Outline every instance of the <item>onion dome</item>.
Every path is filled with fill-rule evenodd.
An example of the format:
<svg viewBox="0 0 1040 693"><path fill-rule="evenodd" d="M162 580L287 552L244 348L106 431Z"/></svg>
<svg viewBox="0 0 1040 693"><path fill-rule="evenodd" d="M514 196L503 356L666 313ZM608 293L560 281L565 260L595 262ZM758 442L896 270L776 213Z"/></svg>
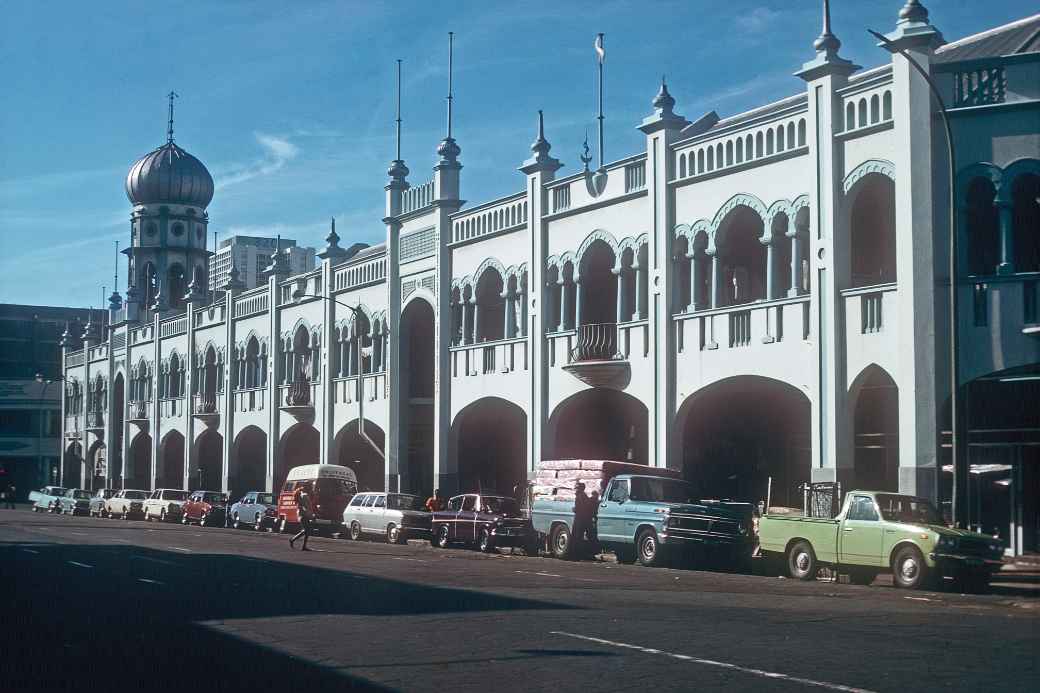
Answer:
<svg viewBox="0 0 1040 693"><path fill-rule="evenodd" d="M214 180L201 161L174 143L171 138L167 143L144 156L132 165L126 179L126 192L131 204L179 204L205 208L212 200L214 193Z"/></svg>

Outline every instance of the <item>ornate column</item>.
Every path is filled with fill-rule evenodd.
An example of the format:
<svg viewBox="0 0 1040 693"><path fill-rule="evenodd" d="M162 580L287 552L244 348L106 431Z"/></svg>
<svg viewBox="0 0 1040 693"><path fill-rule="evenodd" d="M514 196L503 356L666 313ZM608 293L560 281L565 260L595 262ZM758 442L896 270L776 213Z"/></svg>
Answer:
<svg viewBox="0 0 1040 693"><path fill-rule="evenodd" d="M479 304L478 304L475 296L470 300L472 315L471 325L472 329L471 344L478 344L479 334Z"/></svg>
<svg viewBox="0 0 1040 693"><path fill-rule="evenodd" d="M625 299L624 274L625 270L622 266L611 270L615 276L616 288L616 323L621 324L624 320L624 307Z"/></svg>
<svg viewBox="0 0 1040 693"><path fill-rule="evenodd" d="M512 331L516 322L512 318L512 314L514 303L513 295L507 287L500 296L504 298L503 325L503 338L508 339L513 336Z"/></svg>
<svg viewBox="0 0 1040 693"><path fill-rule="evenodd" d="M582 300L582 292L581 288L582 284L580 275L573 279L575 300L574 301L575 308L574 329L577 330L582 324L581 306Z"/></svg>
<svg viewBox="0 0 1040 693"><path fill-rule="evenodd" d="M775 258L773 237L770 230L768 238L764 243L766 247L766 299L770 301L777 297L774 285L775 272L774 269Z"/></svg>
<svg viewBox="0 0 1040 693"><path fill-rule="evenodd" d="M802 292L802 274L801 241L802 230L798 228L795 215L788 218L788 230L785 236L790 239L790 271L791 283L787 290L787 296L799 296Z"/></svg>
<svg viewBox="0 0 1040 693"><path fill-rule="evenodd" d="M687 312L693 312L699 309L698 295L699 281L699 264L697 258L697 251L693 250L685 255L689 259L690 265L690 300L689 304L686 308Z"/></svg>
<svg viewBox="0 0 1040 693"><path fill-rule="evenodd" d="M997 200L1000 240L1000 262L997 268L997 275L1010 275L1015 273L1014 262L1014 238L1013 207L1011 202L1003 200Z"/></svg>
<svg viewBox="0 0 1040 693"><path fill-rule="evenodd" d="M644 269L640 263L637 255L634 263L635 299L636 304L634 318L637 319L646 319L646 314L645 302L646 298L645 293L642 289Z"/></svg>
<svg viewBox="0 0 1040 693"><path fill-rule="evenodd" d="M566 281L562 276L557 282L559 294L559 323L557 329L558 331L562 331L566 329L566 296L567 292L566 287Z"/></svg>
<svg viewBox="0 0 1040 693"><path fill-rule="evenodd" d="M718 308L720 304L720 293L721 285L720 268L717 249L707 254L711 257L711 274L710 281L711 285L710 306L713 309Z"/></svg>

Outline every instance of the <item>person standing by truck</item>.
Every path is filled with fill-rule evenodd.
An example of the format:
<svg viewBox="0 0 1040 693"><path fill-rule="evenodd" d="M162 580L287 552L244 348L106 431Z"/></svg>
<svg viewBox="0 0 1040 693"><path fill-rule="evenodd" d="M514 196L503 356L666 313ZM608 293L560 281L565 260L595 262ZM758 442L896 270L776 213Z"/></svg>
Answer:
<svg viewBox="0 0 1040 693"><path fill-rule="evenodd" d="M301 530L289 540L290 548L294 548L294 542L302 536L303 540L302 551L308 551L307 542L310 535L313 516L311 501L308 485L300 485L294 494L294 501L297 505Z"/></svg>
<svg viewBox="0 0 1040 693"><path fill-rule="evenodd" d="M594 507L589 497L585 492L585 484L578 481L575 485L574 518L572 537L574 542L576 555L584 555L589 547L587 536L589 532Z"/></svg>

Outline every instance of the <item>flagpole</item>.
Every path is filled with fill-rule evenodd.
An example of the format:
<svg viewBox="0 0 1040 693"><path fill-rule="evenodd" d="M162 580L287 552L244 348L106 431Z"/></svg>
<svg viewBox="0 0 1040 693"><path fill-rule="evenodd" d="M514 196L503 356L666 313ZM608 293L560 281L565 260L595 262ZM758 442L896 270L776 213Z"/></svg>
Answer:
<svg viewBox="0 0 1040 693"><path fill-rule="evenodd" d="M603 54L601 51L598 56L598 90L599 112L598 118L599 130L599 170L604 169L604 126L603 103ZM603 52L603 33L598 33L598 45Z"/></svg>

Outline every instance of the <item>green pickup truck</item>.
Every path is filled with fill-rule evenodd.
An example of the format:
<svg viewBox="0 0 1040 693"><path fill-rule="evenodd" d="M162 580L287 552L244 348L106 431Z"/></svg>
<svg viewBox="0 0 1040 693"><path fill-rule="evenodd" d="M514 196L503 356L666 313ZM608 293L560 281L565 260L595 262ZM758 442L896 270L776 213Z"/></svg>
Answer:
<svg viewBox="0 0 1040 693"><path fill-rule="evenodd" d="M842 509L835 518L767 514L759 520L759 541L762 555L776 565L784 565L788 576L802 580L813 580L821 566L829 566L849 575L851 582L869 585L880 572L891 571L896 586L911 589L926 587L940 576L956 577L974 589L983 589L988 585L991 574L1001 566L1004 545L994 537L945 526L939 513L928 500L911 496L871 491L851 491L846 495Z"/></svg>

